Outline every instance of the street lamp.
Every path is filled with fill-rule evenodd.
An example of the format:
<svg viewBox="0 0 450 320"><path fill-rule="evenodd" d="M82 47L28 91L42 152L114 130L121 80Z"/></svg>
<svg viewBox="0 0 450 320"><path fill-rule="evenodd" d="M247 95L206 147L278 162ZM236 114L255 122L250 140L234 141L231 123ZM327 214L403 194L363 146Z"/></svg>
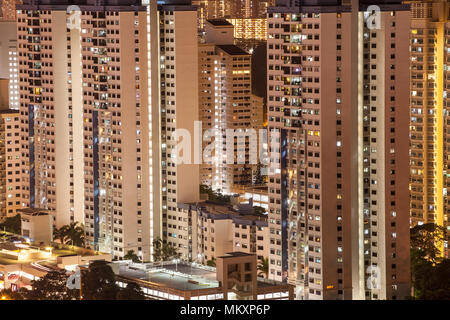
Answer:
<svg viewBox="0 0 450 320"><path fill-rule="evenodd" d="M198 253L197 258L197 263L201 265L203 265L203 260L204 254L202 253Z"/></svg>
<svg viewBox="0 0 450 320"><path fill-rule="evenodd" d="M178 272L177 266L178 262L178 260L180 259L176 258L172 261L175 262L176 266L176 272Z"/></svg>

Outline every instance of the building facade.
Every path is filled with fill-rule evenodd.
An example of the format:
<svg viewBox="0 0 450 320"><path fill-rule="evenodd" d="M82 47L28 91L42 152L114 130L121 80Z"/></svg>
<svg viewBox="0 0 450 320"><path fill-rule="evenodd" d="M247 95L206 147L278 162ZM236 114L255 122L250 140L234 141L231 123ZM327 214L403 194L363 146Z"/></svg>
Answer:
<svg viewBox="0 0 450 320"><path fill-rule="evenodd" d="M57 228L75 221L85 225L87 247L110 253L116 258L123 256L127 250L133 250L145 259L149 259L149 165L148 102L147 8L133 3L105 3L101 7L89 1L77 7L69 7L72 3L54 5L43 2L32 1L18 6L18 50L22 162L24 206L45 209L55 214Z"/></svg>
<svg viewBox="0 0 450 320"><path fill-rule="evenodd" d="M8 106L12 109L19 109L18 71L17 48L17 25L15 21L4 21L0 20L0 30L2 30L0 37L0 79L6 79L9 81L7 94L9 98Z"/></svg>
<svg viewBox="0 0 450 320"><path fill-rule="evenodd" d="M266 30L267 26L267 21L263 18L236 18L232 19L227 19L234 27L234 38L239 39L245 40L252 39L261 41L266 40L267 34Z"/></svg>
<svg viewBox="0 0 450 320"><path fill-rule="evenodd" d="M199 115L202 122L204 163L201 167L201 183L210 186L213 190L230 194L233 185L248 185L252 183L253 174L256 169L258 158L258 137L263 126L263 99L251 94L251 55L233 44L233 26L225 20L207 20L207 26L206 43L199 45L199 102L200 106Z"/></svg>
<svg viewBox="0 0 450 320"><path fill-rule="evenodd" d="M101 6L93 1L53 5L43 1L18 5L18 37L21 102L22 161L24 206L47 209L55 213L57 227L73 222L83 223L86 231L87 246L106 252L119 259L131 249L146 261L152 259L152 243L159 236L167 243L167 212L176 211L176 201L198 201L199 166L177 162L177 130L187 129L194 137L194 121L198 119L198 103L196 11L189 1L168 1L159 4L155 1L142 1L104 2Z"/></svg>
<svg viewBox="0 0 450 320"><path fill-rule="evenodd" d="M256 255L258 260L268 257L268 240L267 215L255 214L252 209L245 210L244 207L217 204L207 201L196 203L182 203L178 204L178 214L172 217L172 226L178 233L183 235L179 242L182 248L186 247L188 249L180 250L183 259L205 264L215 261L218 257L229 252L243 252Z"/></svg>
<svg viewBox="0 0 450 320"><path fill-rule="evenodd" d="M270 8L268 14L268 122L270 151L269 186L270 270L269 277L287 281L296 286L296 299L397 299L409 295L409 267L408 124L405 114L408 105L409 43L409 8L398 3L380 4L375 27L369 26L370 2L328 1L321 5L314 1L305 1L301 7L281 0L277 7Z"/></svg>
<svg viewBox="0 0 450 320"><path fill-rule="evenodd" d="M199 201L199 159L196 159L197 154L194 148L194 139L196 132L195 122L199 118L198 91L198 53L196 8L190 5L189 1L181 1L172 3L168 2L160 6L158 19L159 23L160 75L160 108L161 184L161 219L162 241L174 244L180 251L188 249L186 244L182 244L183 236L173 226L170 219L177 216L177 202ZM188 134L191 142L182 150L183 143L187 142L177 135ZM187 157L185 161L180 159Z"/></svg>
<svg viewBox="0 0 450 320"><path fill-rule="evenodd" d="M19 112L15 110L5 109L0 111L0 195L0 219L16 215L18 209L22 207L21 198L21 164L20 141L20 127Z"/></svg>
<svg viewBox="0 0 450 320"><path fill-rule="evenodd" d="M411 94L410 121L411 139L410 180L411 204L411 226L424 223L433 223L448 228L448 215L450 211L447 193L449 182L449 154L450 148L447 128L449 124L448 98L446 90L449 86L448 79L448 70L444 67L450 58L449 51L450 24L448 1L411 1ZM441 245L448 257L448 242L446 241Z"/></svg>
<svg viewBox="0 0 450 320"><path fill-rule="evenodd" d="M206 19L229 18L264 18L266 13L267 7L276 3L272 0L231 0L227 1L223 0L197 0L192 3L200 8L201 8Z"/></svg>

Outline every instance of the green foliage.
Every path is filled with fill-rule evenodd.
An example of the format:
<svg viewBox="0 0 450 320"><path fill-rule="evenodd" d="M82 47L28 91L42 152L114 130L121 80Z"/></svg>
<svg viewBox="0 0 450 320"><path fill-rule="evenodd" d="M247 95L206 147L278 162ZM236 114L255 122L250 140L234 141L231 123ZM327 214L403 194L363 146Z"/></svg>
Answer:
<svg viewBox="0 0 450 320"><path fill-rule="evenodd" d="M410 230L410 242L411 248L418 250L423 257L429 260L434 263L438 262L442 245L445 235L445 230L443 227L436 225L432 223L427 223L429 224L418 225Z"/></svg>
<svg viewBox="0 0 450 320"><path fill-rule="evenodd" d="M126 287L122 289L116 284L115 275L110 266L104 261L93 261L86 270L82 270L81 281L81 285L83 300L144 300L146 299L140 286L135 283L128 283ZM75 300L80 298L80 289L68 289L67 282L69 275L62 271L51 271L43 277L31 282L32 290L28 290L24 288L14 292L10 290L4 290L0 291L0 296L4 296L9 300Z"/></svg>
<svg viewBox="0 0 450 320"><path fill-rule="evenodd" d="M153 242L154 251L153 255L154 261L167 261L172 259L176 259L180 258L181 254L179 253L177 248L171 243L164 243L158 236Z"/></svg>
<svg viewBox="0 0 450 320"><path fill-rule="evenodd" d="M21 234L21 218L20 213L16 215L11 217L6 217L2 223L0 223L0 230L5 231L16 234Z"/></svg>
<svg viewBox="0 0 450 320"><path fill-rule="evenodd" d="M118 286L115 281L115 275L113 271L109 265L105 261L99 260L90 263L88 270L82 270L81 280L82 286L82 293L83 299L90 300L115 300L120 290Z"/></svg>
<svg viewBox="0 0 450 320"><path fill-rule="evenodd" d="M65 225L58 229L54 229L54 238L59 239L62 244L69 244L80 247L83 247L85 243L85 238L84 229L83 225L77 222L73 222L68 225Z"/></svg>
<svg viewBox="0 0 450 320"><path fill-rule="evenodd" d="M214 202L224 204L229 204L231 201L231 196L227 196L223 195L220 193L212 190L212 188L206 185L201 184L200 187L200 193L203 194L207 194L208 196L208 200Z"/></svg>
<svg viewBox="0 0 450 320"><path fill-rule="evenodd" d="M33 280L31 284L32 290L23 293L24 299L35 300L71 300L76 299L79 295L79 290L72 290L67 288L67 280L69 276L63 271L50 271L43 277L37 280Z"/></svg>
<svg viewBox="0 0 450 320"><path fill-rule="evenodd" d="M259 215L265 215L266 213L266 209L262 207L258 206L253 206L254 214Z"/></svg>
<svg viewBox="0 0 450 320"><path fill-rule="evenodd" d="M267 258L262 258L258 264L257 266L258 274L259 275L263 275L267 278L266 279L268 278L269 270L269 259Z"/></svg>
<svg viewBox="0 0 450 320"><path fill-rule="evenodd" d="M54 240L58 240L63 244L65 243L66 231L65 226L64 226L60 228L59 229L55 227L53 231L53 236Z"/></svg>
<svg viewBox="0 0 450 320"><path fill-rule="evenodd" d="M216 267L216 259L214 258L210 259L212 260L207 260L206 265L212 267Z"/></svg>
<svg viewBox="0 0 450 320"><path fill-rule="evenodd" d="M141 261L138 255L135 254L134 250L131 250L127 251L126 255L124 255L123 259L126 260L133 260L131 261L137 263L141 262Z"/></svg>
<svg viewBox="0 0 450 320"><path fill-rule="evenodd" d="M450 260L441 258L440 248L445 237L445 228L431 223L415 227L410 230L411 248L410 256L411 260L411 278L413 289L413 298L427 300L450 300Z"/></svg>
<svg viewBox="0 0 450 320"><path fill-rule="evenodd" d="M266 183L265 176L263 176L261 172L262 166L262 164L260 163L258 163L254 178L253 183L255 185L262 185Z"/></svg>
<svg viewBox="0 0 450 320"><path fill-rule="evenodd" d="M450 300L450 259L445 259L434 265L429 260L423 259L414 267L414 294L416 299L427 300Z"/></svg>
<svg viewBox="0 0 450 320"><path fill-rule="evenodd" d="M16 291L12 291L11 289L4 289L0 291L0 297L5 297L5 300L25 300L26 298L27 293L29 292L28 289L24 288L20 288L20 289Z"/></svg>
<svg viewBox="0 0 450 320"><path fill-rule="evenodd" d="M117 295L117 300L145 300L145 297L141 287L137 284L133 282L129 282L126 287L120 290Z"/></svg>

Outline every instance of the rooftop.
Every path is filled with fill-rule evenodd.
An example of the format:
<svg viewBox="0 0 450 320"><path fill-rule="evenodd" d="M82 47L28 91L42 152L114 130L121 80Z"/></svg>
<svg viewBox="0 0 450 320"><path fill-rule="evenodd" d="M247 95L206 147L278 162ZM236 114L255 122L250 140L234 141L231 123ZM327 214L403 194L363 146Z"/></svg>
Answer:
<svg viewBox="0 0 450 320"><path fill-rule="evenodd" d="M245 189L245 191L250 192L264 192L268 193L268 186L266 185L262 185L260 186L252 186Z"/></svg>
<svg viewBox="0 0 450 320"><path fill-rule="evenodd" d="M50 213L44 209L34 208L21 208L16 211L19 213L23 213L29 215L36 216L49 215Z"/></svg>
<svg viewBox="0 0 450 320"><path fill-rule="evenodd" d="M196 203L179 203L177 206L186 209L199 210L203 214L208 216L208 218L219 220L228 219L233 219L236 223L257 224L267 224L267 215L249 212L248 204L231 205L219 204L213 202L207 201L203 201Z"/></svg>
<svg viewBox="0 0 450 320"><path fill-rule="evenodd" d="M217 45L217 47L221 49L227 53L231 55L251 55L242 49L234 45Z"/></svg>
<svg viewBox="0 0 450 320"><path fill-rule="evenodd" d="M19 110L10 109L6 109L7 107L6 105L5 109L1 109L4 107L2 105L0 108L0 114L15 114L20 115Z"/></svg>
<svg viewBox="0 0 450 320"><path fill-rule="evenodd" d="M211 24L215 26L234 26L231 23L224 19L208 19L207 21Z"/></svg>
<svg viewBox="0 0 450 320"><path fill-rule="evenodd" d="M145 9L141 0L105 0L100 3L95 0L57 0L59 1L51 0L23 0L23 4L16 4L16 10L42 10L65 11L72 6L78 6L81 11L97 11L101 12L110 11L144 11Z"/></svg>
<svg viewBox="0 0 450 320"><path fill-rule="evenodd" d="M183 261L176 263L170 261L149 263L134 263L122 260L111 263L112 268L121 280L127 282L134 281L142 287L154 290L153 292L143 291L155 297L163 297L163 295L158 295L158 292L166 292L170 294L179 295L187 294L190 299L194 299L199 296L219 294L223 294L223 289L216 277L216 268ZM290 285L279 282L257 277L258 289L258 294L276 293L283 292L286 298ZM234 252L225 255L228 257L232 257L251 256L251 254Z"/></svg>
<svg viewBox="0 0 450 320"><path fill-rule="evenodd" d="M185 262L173 263L172 262L139 264L127 262L116 262L118 265L118 275L131 279L138 279L154 285L185 291L214 288L218 288L219 284L216 278L215 269L195 264L196 263L190 264Z"/></svg>
<svg viewBox="0 0 450 320"><path fill-rule="evenodd" d="M23 5L31 5L35 4L42 5L50 5L54 4L61 5L92 5L92 6L96 5L96 0L57 0L59 1L51 0L23 0ZM104 0L103 3L107 6L112 6L137 5L141 5L142 1L138 0Z"/></svg>
<svg viewBox="0 0 450 320"><path fill-rule="evenodd" d="M218 257L221 258L227 258L236 257L251 256L255 256L255 254L245 253L247 252L242 252L236 251L238 252L232 252L226 253L222 256Z"/></svg>
<svg viewBox="0 0 450 320"><path fill-rule="evenodd" d="M32 264L34 266L39 260L39 264L48 267L56 267L58 257L71 256L79 256L83 257L90 256L101 255L102 253L74 246L62 245L55 243L48 245L37 245L28 243L24 237L4 232L0 232L0 265Z"/></svg>

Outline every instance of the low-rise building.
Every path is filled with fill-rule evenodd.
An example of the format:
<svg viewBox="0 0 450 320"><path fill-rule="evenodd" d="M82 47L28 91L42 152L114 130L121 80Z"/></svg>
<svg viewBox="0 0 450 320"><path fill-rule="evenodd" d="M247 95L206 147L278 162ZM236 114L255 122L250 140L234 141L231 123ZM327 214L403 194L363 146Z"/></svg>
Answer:
<svg viewBox="0 0 450 320"><path fill-rule="evenodd" d="M205 263L211 263L219 256L221 256L228 252L243 252L256 255L258 260L268 256L268 238L267 217L263 214L258 214L254 212L251 205L241 205L219 204L208 201L197 203L178 203L178 215L173 217L169 217L170 225L172 233L167 234L175 241L183 259Z"/></svg>
<svg viewBox="0 0 450 320"><path fill-rule="evenodd" d="M237 186L233 186L232 191L237 194L239 194L239 202L245 204L250 203L254 206L261 207L268 211L269 204L268 189L267 185L249 186L241 186L235 185Z"/></svg>
<svg viewBox="0 0 450 320"><path fill-rule="evenodd" d="M257 276L256 255L235 252L225 254L217 258L217 268L180 261L171 261L159 263L133 263L129 261L117 261L110 264L116 275L117 282L120 287L126 287L127 283L133 282L140 285L145 296L150 299L163 300L243 300L247 299L260 300L293 300L293 286L288 284L265 279Z"/></svg>
<svg viewBox="0 0 450 320"><path fill-rule="evenodd" d="M53 240L53 229L54 217L48 210L44 210L35 208L25 208L17 210L21 217L21 235L28 239L32 242L50 244Z"/></svg>
<svg viewBox="0 0 450 320"><path fill-rule="evenodd" d="M251 54L234 45L232 24L223 19L207 20L206 27L205 43L199 44L199 118L202 123L202 133L205 138L201 150L205 150L204 162L201 166L200 175L201 183L209 186L215 191L230 194L231 185L249 185L252 181L252 176L257 169L258 137L263 126L264 99L252 94L252 58Z"/></svg>
<svg viewBox="0 0 450 320"><path fill-rule="evenodd" d="M54 244L38 245L29 243L22 237L5 233L0 236L0 290L5 289L12 289L13 291L22 288L31 289L31 281L36 280L44 276L50 271L59 270L74 271L80 265L88 265L91 261L98 260L111 261L111 255L106 253L101 253L83 248L58 244Z"/></svg>

